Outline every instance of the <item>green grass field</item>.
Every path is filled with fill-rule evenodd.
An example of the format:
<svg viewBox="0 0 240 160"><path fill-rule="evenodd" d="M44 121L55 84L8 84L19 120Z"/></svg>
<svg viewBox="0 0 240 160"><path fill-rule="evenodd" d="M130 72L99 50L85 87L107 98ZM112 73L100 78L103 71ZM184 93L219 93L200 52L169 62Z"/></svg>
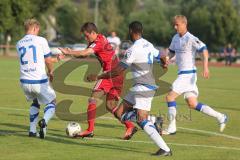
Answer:
<svg viewBox="0 0 240 160"><path fill-rule="evenodd" d="M177 100L179 117L178 118L178 133L174 136L163 136L173 151L173 157L154 157L149 155L158 149L140 129L130 141L124 141L120 139L124 133L124 127L118 121L114 120L112 115L106 114L98 118L96 123L95 136L91 139L72 139L67 137L65 133L65 128L68 122L61 120L56 117L49 122L47 138L43 140L36 138L29 138L28 133L29 115L28 111L30 103L27 103L19 85L18 59L0 58L0 95L0 159L5 160L16 160L21 159L28 160L32 159L36 160L40 159L89 160L102 159L109 160L118 159L125 160L134 159L142 160L157 159L182 160L240 160L240 110L239 106L240 92L240 87L239 83L240 77L240 72L239 68L217 68L211 67L211 78L207 80L201 79L200 72L201 68L199 68L198 86L200 93L199 101L208 104L217 110L226 113L229 117L229 121L224 133L218 133L219 129L215 119L212 118L195 111L191 111L191 120L189 117L190 112L184 102L182 96ZM64 99L72 99L74 102L70 110L74 113L85 112L87 101L87 96L74 96L57 93L58 102ZM89 83L83 82L82 74L86 71L86 65L72 72L66 79L66 83L78 86L92 87L94 83ZM165 94L154 98L151 114L167 114L167 108L164 100ZM176 67L171 66L168 71L161 79L171 84L176 77ZM86 129L86 122L80 122L82 128Z"/></svg>

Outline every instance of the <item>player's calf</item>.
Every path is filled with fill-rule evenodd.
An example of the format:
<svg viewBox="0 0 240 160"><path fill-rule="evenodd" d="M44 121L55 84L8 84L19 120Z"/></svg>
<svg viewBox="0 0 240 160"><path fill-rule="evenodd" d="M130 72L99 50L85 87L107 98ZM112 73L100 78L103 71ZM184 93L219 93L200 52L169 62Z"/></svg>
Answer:
<svg viewBox="0 0 240 160"><path fill-rule="evenodd" d="M35 135L37 131L36 129L38 120L39 112L40 105L39 104L37 101L38 100L34 100L32 104L31 103L30 112L30 129L29 133L35 133Z"/></svg>

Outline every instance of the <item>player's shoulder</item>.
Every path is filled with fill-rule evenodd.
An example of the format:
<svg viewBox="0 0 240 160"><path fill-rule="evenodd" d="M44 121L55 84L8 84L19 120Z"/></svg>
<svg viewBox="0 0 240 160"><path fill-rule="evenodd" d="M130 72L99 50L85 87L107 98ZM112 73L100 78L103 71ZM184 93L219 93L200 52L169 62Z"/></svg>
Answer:
<svg viewBox="0 0 240 160"><path fill-rule="evenodd" d="M186 36L190 39L196 41L194 40L198 40L198 37L197 37L191 33L189 32L188 31Z"/></svg>
<svg viewBox="0 0 240 160"><path fill-rule="evenodd" d="M18 47L22 41L24 37L22 38L16 42L16 47Z"/></svg>
<svg viewBox="0 0 240 160"><path fill-rule="evenodd" d="M95 46L99 46L98 47L103 45L107 43L109 43L107 39L104 35L100 34L98 34L96 40L95 38L94 42L92 42L89 46L90 48L94 48Z"/></svg>
<svg viewBox="0 0 240 160"><path fill-rule="evenodd" d="M96 39L95 42L96 43L100 42L104 42L108 40L107 39L103 34L98 34Z"/></svg>
<svg viewBox="0 0 240 160"><path fill-rule="evenodd" d="M176 41L180 38L178 33L176 33L172 38L172 42Z"/></svg>
<svg viewBox="0 0 240 160"><path fill-rule="evenodd" d="M47 40L47 39L41 36L35 36L36 39L42 42L45 42L46 44Z"/></svg>
<svg viewBox="0 0 240 160"><path fill-rule="evenodd" d="M189 39L193 42L199 44L204 44L204 42L203 42L196 36L190 33L189 34Z"/></svg>
<svg viewBox="0 0 240 160"><path fill-rule="evenodd" d="M140 38L142 39L137 39L139 40L135 41L133 46L136 48L140 48L139 47L141 48L143 46L148 46L152 44L147 40L143 38Z"/></svg>

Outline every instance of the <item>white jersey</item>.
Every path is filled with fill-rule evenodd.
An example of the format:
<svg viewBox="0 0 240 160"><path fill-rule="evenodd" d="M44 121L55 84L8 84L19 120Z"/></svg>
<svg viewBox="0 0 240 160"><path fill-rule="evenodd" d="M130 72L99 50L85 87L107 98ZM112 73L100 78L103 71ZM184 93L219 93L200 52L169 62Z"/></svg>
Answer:
<svg viewBox="0 0 240 160"><path fill-rule="evenodd" d="M46 39L42 37L33 35L25 35L22 39L18 41L16 47L17 51L20 61L20 82L22 83L33 84L37 84L44 83L48 82L48 77L46 73L45 66L45 60L44 58L51 56L50 47L49 49L48 43Z"/></svg>
<svg viewBox="0 0 240 160"><path fill-rule="evenodd" d="M153 45L145 39L142 38L134 42L134 44L126 51L126 55L125 56L122 60L120 64L124 67L131 67L133 78L135 84L140 84L154 86L156 87L155 80L153 76L152 69L153 65L153 61L154 57L158 57L160 53L159 52L157 49L155 49Z"/></svg>
<svg viewBox="0 0 240 160"><path fill-rule="evenodd" d="M171 52L175 52L176 58L176 63L178 67L178 70L179 72L184 71L192 71L196 70L195 62L195 58L196 52L202 52L205 48L206 50L206 45L202 42L196 37L191 34L192 33L187 32L186 34L181 37L177 34L174 36L170 45L169 49Z"/></svg>
<svg viewBox="0 0 240 160"><path fill-rule="evenodd" d="M120 38L118 37L113 37L109 36L111 37L107 37L107 41L108 39L109 43L112 43L118 46L121 44Z"/></svg>

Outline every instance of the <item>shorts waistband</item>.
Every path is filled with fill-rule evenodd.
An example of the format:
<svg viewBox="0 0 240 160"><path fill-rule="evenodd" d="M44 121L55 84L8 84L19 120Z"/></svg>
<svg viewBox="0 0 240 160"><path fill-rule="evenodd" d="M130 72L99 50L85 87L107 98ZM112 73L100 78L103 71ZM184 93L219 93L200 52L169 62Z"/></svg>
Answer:
<svg viewBox="0 0 240 160"><path fill-rule="evenodd" d="M48 82L48 79L36 80L20 79L20 82L26 84L40 84Z"/></svg>

